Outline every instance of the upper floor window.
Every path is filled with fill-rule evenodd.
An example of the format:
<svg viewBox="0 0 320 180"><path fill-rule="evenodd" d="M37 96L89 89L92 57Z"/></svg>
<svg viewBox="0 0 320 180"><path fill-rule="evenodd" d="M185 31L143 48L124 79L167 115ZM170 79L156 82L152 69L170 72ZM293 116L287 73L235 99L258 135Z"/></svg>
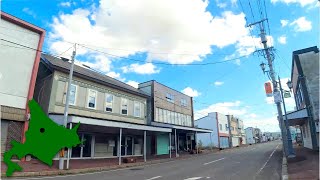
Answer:
<svg viewBox="0 0 320 180"><path fill-rule="evenodd" d="M73 84L71 84L70 89L69 104L71 105L75 105L76 104L76 100L77 86Z"/></svg>
<svg viewBox="0 0 320 180"><path fill-rule="evenodd" d="M108 112L112 112L113 108L113 95L111 94L106 94L105 99L105 111Z"/></svg>
<svg viewBox="0 0 320 180"><path fill-rule="evenodd" d="M121 114L126 115L128 114L128 100L124 98L121 98Z"/></svg>
<svg viewBox="0 0 320 180"><path fill-rule="evenodd" d="M167 101L174 103L174 96L172 94L168 93L167 92L166 97Z"/></svg>
<svg viewBox="0 0 320 180"><path fill-rule="evenodd" d="M228 131L228 126L229 125L225 124L225 131Z"/></svg>
<svg viewBox="0 0 320 180"><path fill-rule="evenodd" d="M96 107L97 91L90 89L88 91L88 98L87 107L90 108L95 109Z"/></svg>
<svg viewBox="0 0 320 180"><path fill-rule="evenodd" d="M186 99L181 99L180 104L181 102L181 106L187 106L187 102Z"/></svg>
<svg viewBox="0 0 320 180"><path fill-rule="evenodd" d="M222 130L222 124L219 124L219 128L221 132Z"/></svg>
<svg viewBox="0 0 320 180"><path fill-rule="evenodd" d="M134 116L137 117L141 117L141 103L136 101L134 103Z"/></svg>

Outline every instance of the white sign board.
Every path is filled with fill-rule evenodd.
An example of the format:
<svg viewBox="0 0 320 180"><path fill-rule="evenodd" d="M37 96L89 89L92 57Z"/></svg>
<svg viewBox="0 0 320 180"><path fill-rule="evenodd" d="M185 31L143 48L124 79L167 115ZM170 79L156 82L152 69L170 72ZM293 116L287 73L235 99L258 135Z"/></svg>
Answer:
<svg viewBox="0 0 320 180"><path fill-rule="evenodd" d="M281 95L280 91L277 91L273 93L274 98L274 102L277 103L281 103L282 101Z"/></svg>

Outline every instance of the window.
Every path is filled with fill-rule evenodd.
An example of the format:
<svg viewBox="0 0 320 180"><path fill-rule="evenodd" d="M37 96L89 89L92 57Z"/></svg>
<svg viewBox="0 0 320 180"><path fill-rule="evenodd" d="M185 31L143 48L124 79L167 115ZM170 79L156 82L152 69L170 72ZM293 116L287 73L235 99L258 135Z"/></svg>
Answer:
<svg viewBox="0 0 320 180"><path fill-rule="evenodd" d="M222 124L219 124L219 128L221 132L222 130Z"/></svg>
<svg viewBox="0 0 320 180"><path fill-rule="evenodd" d="M106 94L105 99L105 111L108 112L112 112L113 106L113 95L109 94Z"/></svg>
<svg viewBox="0 0 320 180"><path fill-rule="evenodd" d="M163 122L163 109L159 109L159 122Z"/></svg>
<svg viewBox="0 0 320 180"><path fill-rule="evenodd" d="M160 117L159 119L159 113L160 109L158 108L156 108L156 112L155 121L158 122L159 122Z"/></svg>
<svg viewBox="0 0 320 180"><path fill-rule="evenodd" d="M176 115L175 120L175 124L177 124L178 126L179 122L179 113L175 113L175 117Z"/></svg>
<svg viewBox="0 0 320 180"><path fill-rule="evenodd" d="M73 84L71 84L70 89L69 104L71 105L75 105L76 103L76 98L77 86Z"/></svg>
<svg viewBox="0 0 320 180"><path fill-rule="evenodd" d="M181 99L180 104L181 102L181 106L185 106L186 107L187 106L187 102L186 99Z"/></svg>
<svg viewBox="0 0 320 180"><path fill-rule="evenodd" d="M182 114L182 125L185 126L186 124L186 120L185 115Z"/></svg>
<svg viewBox="0 0 320 180"><path fill-rule="evenodd" d="M168 119L167 114L167 110L163 110L163 122L166 123L167 123L167 117Z"/></svg>
<svg viewBox="0 0 320 180"><path fill-rule="evenodd" d="M135 100L134 105L134 116L137 117L141 117L141 103L140 102L136 102Z"/></svg>
<svg viewBox="0 0 320 180"><path fill-rule="evenodd" d="M90 108L95 109L96 107L96 103L97 91L89 89L88 92L88 100L87 107Z"/></svg>
<svg viewBox="0 0 320 180"><path fill-rule="evenodd" d="M228 126L229 125L225 124L225 131L228 131Z"/></svg>
<svg viewBox="0 0 320 180"><path fill-rule="evenodd" d="M128 115L128 100L124 98L121 98L121 114L126 115Z"/></svg>
<svg viewBox="0 0 320 180"><path fill-rule="evenodd" d="M168 93L167 92L166 97L167 101L174 103L174 96L172 94Z"/></svg>
<svg viewBox="0 0 320 180"><path fill-rule="evenodd" d="M191 116L187 116L188 126L192 126L192 123Z"/></svg>

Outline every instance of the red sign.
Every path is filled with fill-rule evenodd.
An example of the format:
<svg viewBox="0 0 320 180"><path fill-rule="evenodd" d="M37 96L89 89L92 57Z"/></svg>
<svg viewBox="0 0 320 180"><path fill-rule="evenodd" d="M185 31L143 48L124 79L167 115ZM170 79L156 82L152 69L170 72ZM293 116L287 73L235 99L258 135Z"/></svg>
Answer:
<svg viewBox="0 0 320 180"><path fill-rule="evenodd" d="M265 89L267 97L272 97L273 93L272 95L272 89L271 82L266 82L265 85Z"/></svg>

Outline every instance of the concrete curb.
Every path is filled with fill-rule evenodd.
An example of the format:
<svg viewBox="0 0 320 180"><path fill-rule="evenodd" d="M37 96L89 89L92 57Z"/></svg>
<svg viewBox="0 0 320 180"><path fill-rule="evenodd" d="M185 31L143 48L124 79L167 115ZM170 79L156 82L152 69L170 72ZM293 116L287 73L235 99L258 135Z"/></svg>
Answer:
<svg viewBox="0 0 320 180"><path fill-rule="evenodd" d="M282 164L282 168L281 179L284 180L288 180L289 179L288 172L287 159L285 155L283 154Z"/></svg>

